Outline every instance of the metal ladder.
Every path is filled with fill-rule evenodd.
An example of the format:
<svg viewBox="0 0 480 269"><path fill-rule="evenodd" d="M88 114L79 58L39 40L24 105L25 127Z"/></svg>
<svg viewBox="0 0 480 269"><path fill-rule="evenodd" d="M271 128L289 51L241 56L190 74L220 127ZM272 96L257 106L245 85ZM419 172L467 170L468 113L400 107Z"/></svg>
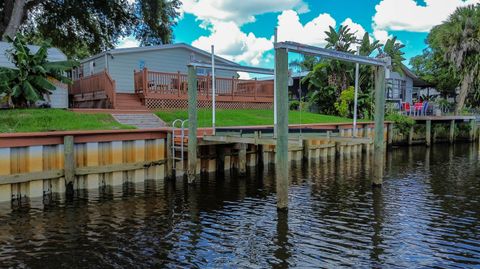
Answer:
<svg viewBox="0 0 480 269"><path fill-rule="evenodd" d="M180 163L181 169L182 172L184 169L184 161L185 157L184 153L186 148L184 140L185 140L185 125L188 121L188 119L186 120L178 119L172 122L172 150L173 166L173 170L175 171L179 170L177 167L177 161L181 162ZM178 138L180 138L180 142L179 143L177 142ZM177 152L180 152L180 156L178 156Z"/></svg>

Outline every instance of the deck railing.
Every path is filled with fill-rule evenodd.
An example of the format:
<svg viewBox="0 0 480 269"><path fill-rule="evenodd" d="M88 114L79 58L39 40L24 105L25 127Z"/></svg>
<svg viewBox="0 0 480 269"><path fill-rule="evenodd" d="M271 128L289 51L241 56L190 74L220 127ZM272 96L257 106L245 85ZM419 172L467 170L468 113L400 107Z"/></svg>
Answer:
<svg viewBox="0 0 480 269"><path fill-rule="evenodd" d="M134 80L135 92L142 95L145 98L162 98L187 99L188 91L188 79L186 74L159 72L142 69L144 70L134 72ZM266 81L239 79L234 77L228 78L217 77L215 80L216 90L216 94L220 99L227 100L234 100L242 102L247 102L252 101L273 102L273 81ZM197 85L199 98L204 99L211 99L212 91L212 76L197 76Z"/></svg>
<svg viewBox="0 0 480 269"><path fill-rule="evenodd" d="M86 96L86 95L90 96L94 100L96 96L104 94L108 100L113 109L115 108L116 102L116 83L111 77L105 69L104 71L85 77L80 78L74 81L69 90L69 94L74 96L79 95Z"/></svg>

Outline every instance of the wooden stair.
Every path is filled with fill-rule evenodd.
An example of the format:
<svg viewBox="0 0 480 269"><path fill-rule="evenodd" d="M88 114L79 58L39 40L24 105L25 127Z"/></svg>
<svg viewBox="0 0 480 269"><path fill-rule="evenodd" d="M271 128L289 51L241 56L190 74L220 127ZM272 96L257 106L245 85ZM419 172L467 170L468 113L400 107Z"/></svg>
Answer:
<svg viewBox="0 0 480 269"><path fill-rule="evenodd" d="M118 110L142 110L144 111L148 109L142 104L142 103L140 99L136 94L122 93L117 93L116 96L116 105L115 109Z"/></svg>

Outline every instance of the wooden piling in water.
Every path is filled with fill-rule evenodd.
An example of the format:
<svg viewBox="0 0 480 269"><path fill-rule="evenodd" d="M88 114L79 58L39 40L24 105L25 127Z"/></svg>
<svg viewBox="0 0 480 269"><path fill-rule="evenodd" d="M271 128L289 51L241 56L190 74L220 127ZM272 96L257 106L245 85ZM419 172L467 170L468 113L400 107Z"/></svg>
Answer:
<svg viewBox="0 0 480 269"><path fill-rule="evenodd" d="M189 128L188 133L188 169L187 173L188 183L194 183L196 179L197 161L197 117L198 119L197 110L197 80L196 69L192 66L188 66L188 117L189 121L188 124Z"/></svg>
<svg viewBox="0 0 480 269"><path fill-rule="evenodd" d="M237 146L239 147L239 172L241 175L245 175L246 174L247 160L247 144L241 143Z"/></svg>
<svg viewBox="0 0 480 269"><path fill-rule="evenodd" d="M432 138L431 140L432 130L432 122L431 120L427 120L426 123L426 146L429 147L431 146L431 142Z"/></svg>
<svg viewBox="0 0 480 269"><path fill-rule="evenodd" d="M391 146L393 143L393 132L394 128L392 127L394 127L393 123L389 123L388 126L388 135L387 133L388 138L387 140L388 146Z"/></svg>
<svg viewBox="0 0 480 269"><path fill-rule="evenodd" d="M374 147L374 151L373 184L377 186L383 184L384 157L385 153L384 136L384 129L385 107L385 78L386 68L382 66L377 66L375 70L375 128Z"/></svg>
<svg viewBox="0 0 480 269"><path fill-rule="evenodd" d="M275 157L276 161L275 170L276 168L276 181L277 203L277 208L280 210L288 210L288 186L289 182L288 155L288 110L289 112L288 103L288 54L287 49L276 49L275 53L276 55L276 62L275 60L276 68L276 88L277 114L277 128L276 151Z"/></svg>
<svg viewBox="0 0 480 269"><path fill-rule="evenodd" d="M452 144L454 143L455 135L455 120L451 120L450 124L449 137L449 143Z"/></svg>
<svg viewBox="0 0 480 269"><path fill-rule="evenodd" d="M470 131L469 135L470 141L474 141L475 140L476 128L476 120L472 119L471 119L469 123L470 127Z"/></svg>
<svg viewBox="0 0 480 269"><path fill-rule="evenodd" d="M74 190L73 186L75 177L75 170L74 147L74 137L72 136L65 136L64 139L64 168L65 182L67 193L68 194L73 194L73 190Z"/></svg>
<svg viewBox="0 0 480 269"><path fill-rule="evenodd" d="M173 158L172 151L173 143L172 138L172 134L170 133L167 134L166 147L166 176L168 179L172 179L174 177L173 162L175 161Z"/></svg>

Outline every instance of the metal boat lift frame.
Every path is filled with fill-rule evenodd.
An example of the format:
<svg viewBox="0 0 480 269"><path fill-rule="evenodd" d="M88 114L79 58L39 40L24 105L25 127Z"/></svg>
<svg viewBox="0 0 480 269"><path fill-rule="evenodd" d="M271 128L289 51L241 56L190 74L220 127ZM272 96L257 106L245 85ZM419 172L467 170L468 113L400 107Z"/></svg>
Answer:
<svg viewBox="0 0 480 269"><path fill-rule="evenodd" d="M375 123L374 154L373 185L380 186L383 182L383 175L385 148L384 129L386 73L391 67L391 58L383 58L379 59L346 53L288 41L286 42L275 43L275 70L270 69L241 66L228 66L205 63L193 62L188 65L189 126L188 153L188 183L194 182L196 175L197 145L197 83L196 68L209 68L232 71L274 75L275 86L276 118L276 152L275 157L276 171L277 209L282 210L288 210L288 184L289 180L288 161L288 75L288 53L292 52L323 57L361 64L375 66Z"/></svg>

